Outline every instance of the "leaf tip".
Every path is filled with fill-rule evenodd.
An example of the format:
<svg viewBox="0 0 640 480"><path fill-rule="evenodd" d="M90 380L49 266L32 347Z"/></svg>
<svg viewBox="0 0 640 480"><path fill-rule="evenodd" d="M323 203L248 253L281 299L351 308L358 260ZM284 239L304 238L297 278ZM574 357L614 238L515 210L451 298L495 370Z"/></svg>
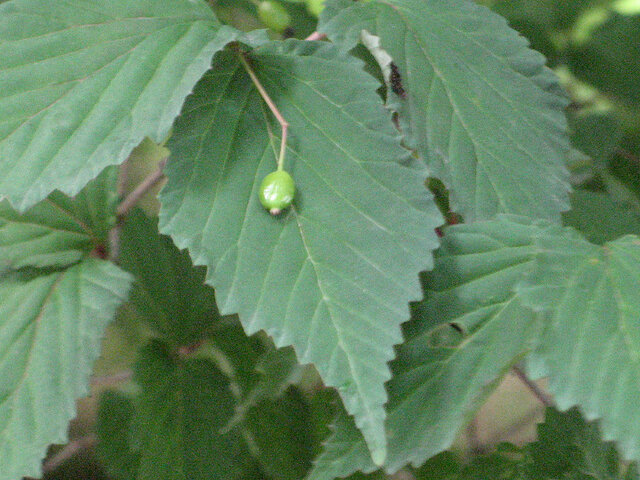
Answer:
<svg viewBox="0 0 640 480"><path fill-rule="evenodd" d="M378 448L371 452L371 455L373 463L378 467L382 467L383 466L386 459L386 449L380 448Z"/></svg>

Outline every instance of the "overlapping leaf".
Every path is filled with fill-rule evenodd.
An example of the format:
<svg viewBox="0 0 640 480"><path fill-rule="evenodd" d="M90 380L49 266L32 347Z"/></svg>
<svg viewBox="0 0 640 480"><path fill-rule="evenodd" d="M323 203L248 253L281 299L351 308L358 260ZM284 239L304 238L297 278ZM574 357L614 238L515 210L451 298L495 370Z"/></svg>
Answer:
<svg viewBox="0 0 640 480"><path fill-rule="evenodd" d="M578 404L589 418L601 418L601 428L605 438L617 440L623 453L629 458L640 459L640 405L637 400L640 396L640 322L640 239L636 236L626 236L600 247L589 243L571 229L558 231L550 230L537 237L535 268L520 287L519 294L531 308L547 311L551 316L551 323L545 341L545 353L550 375L550 387L560 408L565 409Z"/></svg>
<svg viewBox="0 0 640 480"><path fill-rule="evenodd" d="M539 480L562 478L591 478L599 480L607 480L620 479L621 462L614 442L603 442L598 424L586 422L577 409L572 409L566 412L562 413L552 408L547 408L545 414L545 422L537 426L538 440L526 447L532 460L527 469L528 473L527 478Z"/></svg>
<svg viewBox="0 0 640 480"><path fill-rule="evenodd" d="M308 409L301 395L293 389L277 400L264 400L249 410L240 422L233 422L235 408L242 394L234 377L223 374L211 361L199 357L177 362L160 343L155 342L143 349L136 367L136 379L143 389L139 397L128 398L120 394L108 393L102 398L99 415L100 452L111 474L121 479L158 479L263 478L255 476L256 461L274 479L297 479L303 476L310 463L311 440Z"/></svg>
<svg viewBox="0 0 640 480"><path fill-rule="evenodd" d="M136 378L142 389L142 394L135 402L135 408L128 406L125 399L109 396L102 405L100 432L112 435L102 437L102 453L105 459L115 461L117 466L112 473L125 474L122 478L142 480L149 479L180 479L239 478L248 462L248 453L241 435L238 429L224 430L233 413L234 400L227 380L213 364L205 360L192 360L176 364L160 344L154 343L144 349L140 356L137 367ZM123 446L122 440L129 440Z"/></svg>
<svg viewBox="0 0 640 480"><path fill-rule="evenodd" d="M615 201L611 196L604 193L578 190L571 195L572 210L563 215L565 225L572 226L577 229L591 242L599 245L627 234L640 234L640 212L630 205Z"/></svg>
<svg viewBox="0 0 640 480"><path fill-rule="evenodd" d="M0 276L0 406L0 480L12 480L26 476L40 477L40 462L49 444L65 442L68 421L75 415L75 400L86 393L88 378L93 362L99 354L100 343L105 326L113 317L116 309L125 299L131 280L130 276L112 264L94 259L88 259L64 271L38 276L25 273Z"/></svg>
<svg viewBox="0 0 640 480"><path fill-rule="evenodd" d="M13 0L0 5L0 183L0 198L5 197L21 212L43 199L56 188L72 196L107 166L122 162L133 148L147 135L158 142L166 135L186 96L209 66L212 55L235 36L235 32L227 27L222 28L205 2L200 0L145 0L130 2L115 0L80 0L45 2L38 0Z"/></svg>
<svg viewBox="0 0 640 480"><path fill-rule="evenodd" d="M542 226L522 217L501 216L497 220L447 228L442 247L437 252L435 269L426 275L426 299L415 306L413 317L406 329L408 340L399 349L398 359L393 363L394 376L389 383L389 395L387 429L389 433L389 455L385 468L392 473L408 463L419 465L432 456L447 448L500 376L527 348L538 327L538 320L533 312L522 305L513 292L513 288L532 264L532 239ZM337 422L333 436L329 439L309 478L315 480L343 477L357 470L370 471L374 469L361 437L348 418L342 416Z"/></svg>
<svg viewBox="0 0 640 480"><path fill-rule="evenodd" d="M168 341L178 345L186 345L201 339L207 331L211 331L220 319L215 302L213 288L204 285L205 273L204 268L193 268L187 252L180 252L170 239L158 233L156 222L146 216L141 211L137 210L130 214L122 231L120 246L120 258L122 267L134 275L136 280L130 296L131 303L150 325Z"/></svg>
<svg viewBox="0 0 640 480"><path fill-rule="evenodd" d="M296 181L298 192L294 205L281 217L271 217L258 202L258 188L265 175L276 168L274 148L279 139L269 140L269 130L277 138L279 130L234 54L220 55L186 103L169 145L172 153L166 172L169 181L161 194L160 230L172 236L179 248L188 248L195 263L209 266L207 281L215 287L221 313L238 312L248 334L264 328L279 346L293 344L301 362L313 362L328 385L337 387L349 411L363 431L378 461L385 457L384 410L386 395L383 384L390 376L386 363L394 357L393 344L401 341L399 324L409 318L408 301L422 297L417 273L431 266L431 252L438 243L433 229L442 221L420 173L399 164L408 155L400 146L398 136L375 91L378 84L361 70L361 63L328 44L290 40L258 47L248 58L262 84L291 126L286 166Z"/></svg>
<svg viewBox="0 0 640 480"><path fill-rule="evenodd" d="M389 78L389 103L399 110L399 119L409 146L417 150L434 175L444 181L451 190L452 208L469 220L489 219L499 212L513 213L560 222L560 212L568 209L568 184L564 162L568 147L563 110L566 101L558 94L558 80L545 68L543 56L529 49L525 40L508 27L505 20L485 8L467 0L375 0L367 3L359 2L343 10L331 10L323 17L319 28L333 40L349 49L360 40L362 30L379 37L381 46L396 64L397 74Z"/></svg>
<svg viewBox="0 0 640 480"><path fill-rule="evenodd" d="M415 473L418 480L554 480L558 479L605 480L637 479L636 464L624 465L620 458L613 442L604 442L601 438L597 423L587 423L576 409L561 413L549 407L545 415L545 423L538 425L538 440L522 448L507 444L500 444L492 454L473 458L471 462L462 465L455 461L450 454L442 454L430 460Z"/></svg>
<svg viewBox="0 0 640 480"><path fill-rule="evenodd" d="M302 396L298 391L292 388L278 400L263 400L248 412L244 419L245 427L251 434L256 446L256 456L264 472L273 480L299 480L303 478L311 466L312 448L312 441L309 409Z"/></svg>
<svg viewBox="0 0 640 480"><path fill-rule="evenodd" d="M63 267L76 262L94 248L107 245L108 229L115 224L117 170L113 168L106 170L73 199L56 192L24 214L17 213L6 201L0 202L0 271L4 269L19 269L25 267Z"/></svg>

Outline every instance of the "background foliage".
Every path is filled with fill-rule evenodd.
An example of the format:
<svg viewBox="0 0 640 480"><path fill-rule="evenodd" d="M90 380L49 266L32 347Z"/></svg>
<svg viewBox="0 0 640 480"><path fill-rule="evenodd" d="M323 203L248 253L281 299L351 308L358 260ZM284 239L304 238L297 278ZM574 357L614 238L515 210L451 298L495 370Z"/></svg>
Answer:
<svg viewBox="0 0 640 480"><path fill-rule="evenodd" d="M318 21L301 0L273 0L290 14L290 27L281 32L263 30L255 2L240 0L194 1L0 0L0 278L0 480L40 475L43 456L45 478L173 479L226 478L303 479L363 478L458 479L636 479L640 448L640 132L640 3L634 0L370 0L329 0ZM241 52L291 125L286 164L300 192L291 210L272 219L257 202L259 181L273 169L281 132L238 59ZM143 181L170 157L158 184L131 210L121 202ZM315 30L327 35L328 42L302 41ZM536 394L515 401L519 386Z"/></svg>

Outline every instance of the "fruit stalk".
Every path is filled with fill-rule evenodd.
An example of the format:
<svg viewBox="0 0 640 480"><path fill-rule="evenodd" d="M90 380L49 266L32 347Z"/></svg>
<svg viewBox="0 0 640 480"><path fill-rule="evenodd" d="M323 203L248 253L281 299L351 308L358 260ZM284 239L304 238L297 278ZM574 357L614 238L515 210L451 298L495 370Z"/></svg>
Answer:
<svg viewBox="0 0 640 480"><path fill-rule="evenodd" d="M263 99L279 123L282 131L279 156L277 162L277 170L282 171L284 167L284 163L287 139L287 134L289 125L280 112L262 85L245 57L242 53L239 53L240 60Z"/></svg>

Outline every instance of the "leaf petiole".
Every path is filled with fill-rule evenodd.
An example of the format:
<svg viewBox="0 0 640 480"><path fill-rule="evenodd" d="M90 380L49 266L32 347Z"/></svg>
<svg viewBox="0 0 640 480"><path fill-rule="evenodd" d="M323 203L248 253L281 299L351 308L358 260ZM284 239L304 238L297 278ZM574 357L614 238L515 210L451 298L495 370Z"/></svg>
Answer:
<svg viewBox="0 0 640 480"><path fill-rule="evenodd" d="M289 125L280 112L273 101L268 94L250 66L243 53L238 53L239 58L244 67L263 99L278 121L282 130L281 142L279 156L277 162L277 170L282 171L284 167L284 162L286 149L287 135Z"/></svg>

